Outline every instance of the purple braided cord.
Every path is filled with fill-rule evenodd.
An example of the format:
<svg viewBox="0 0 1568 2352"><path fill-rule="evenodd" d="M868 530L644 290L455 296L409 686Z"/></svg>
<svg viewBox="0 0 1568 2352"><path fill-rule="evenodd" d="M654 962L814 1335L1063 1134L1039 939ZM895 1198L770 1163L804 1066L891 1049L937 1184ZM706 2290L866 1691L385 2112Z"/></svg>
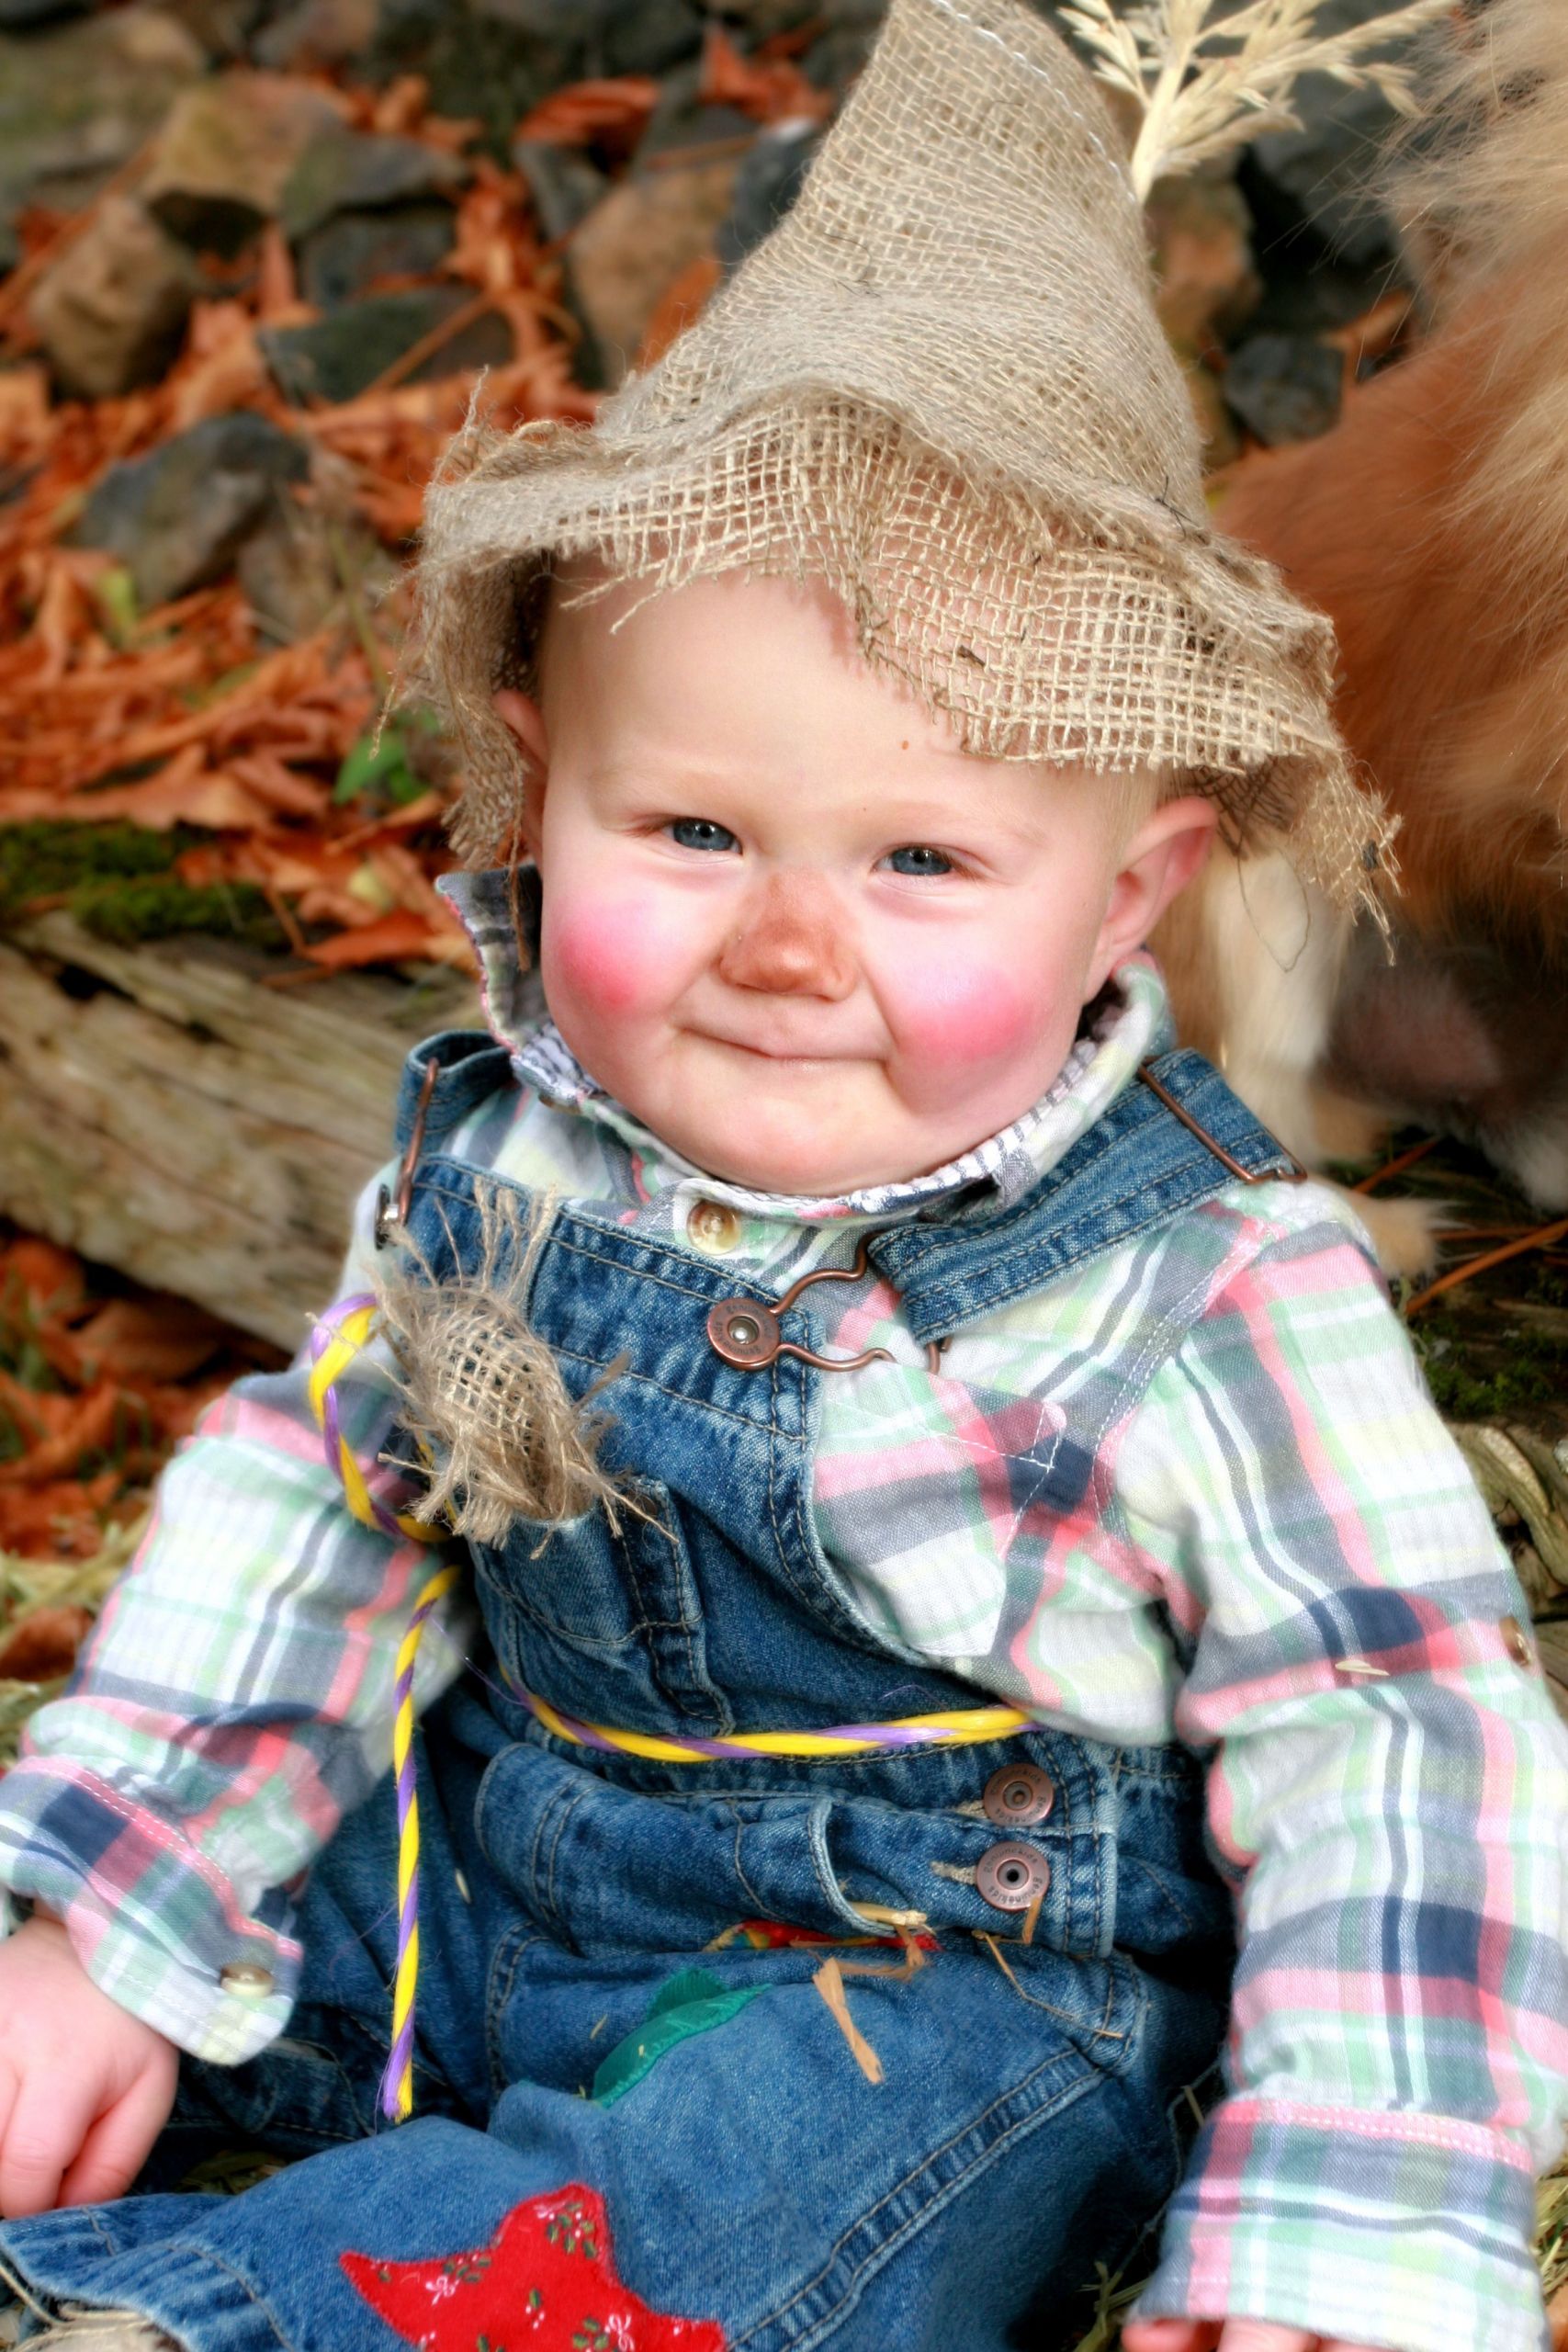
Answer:
<svg viewBox="0 0 1568 2352"><path fill-rule="evenodd" d="M311 1362L317 1363L337 1333L340 1324L355 1312L376 1305L374 1295L368 1293L353 1295L335 1302L313 1325L309 1347ZM335 1384L326 1388L321 1405L323 1450L328 1465L334 1476L341 1476L342 1430ZM365 1486L376 1524L387 1535L401 1534L396 1515L386 1508L370 1489L367 1478Z"/></svg>
<svg viewBox="0 0 1568 2352"><path fill-rule="evenodd" d="M380 2110L389 2120L399 2120L398 2087L412 2056L415 2011L411 1998L408 2012L391 2047L380 2086ZM405 1639L406 1662L396 1679L394 1690L394 1722L411 1702L418 1634L443 1595L434 1593L415 1609ZM398 1980L406 1955L417 1931L419 1905L419 1867L416 1860L405 1890L400 1913L394 1983ZM416 1778L412 1736L397 1773L396 1794L400 1850L407 1822L416 1801Z"/></svg>

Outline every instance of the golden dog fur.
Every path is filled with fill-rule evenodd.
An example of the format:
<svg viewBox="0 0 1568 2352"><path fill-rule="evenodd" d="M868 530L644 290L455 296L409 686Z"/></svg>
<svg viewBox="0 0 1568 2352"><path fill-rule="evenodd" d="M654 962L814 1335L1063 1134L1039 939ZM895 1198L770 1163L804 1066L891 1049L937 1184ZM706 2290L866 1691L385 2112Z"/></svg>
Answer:
<svg viewBox="0 0 1568 2352"><path fill-rule="evenodd" d="M1405 1115L1473 1137L1543 1207L1568 1204L1568 6L1563 0L1495 0L1457 20L1432 99L1440 132L1433 158L1405 170L1395 190L1431 324L1415 355L1355 391L1336 430L1314 442L1243 461L1218 509L1224 526L1280 566L1293 590L1335 619L1343 658L1337 715L1353 752L1402 822L1393 967L1365 927L1352 933L1276 859L1217 860L1156 942L1170 968L1183 1036L1213 1053L1244 1095L1303 1157L1316 1161L1370 1144L1379 1125ZM1378 1237L1387 1261L1430 1255L1430 1233L1408 1211Z"/></svg>

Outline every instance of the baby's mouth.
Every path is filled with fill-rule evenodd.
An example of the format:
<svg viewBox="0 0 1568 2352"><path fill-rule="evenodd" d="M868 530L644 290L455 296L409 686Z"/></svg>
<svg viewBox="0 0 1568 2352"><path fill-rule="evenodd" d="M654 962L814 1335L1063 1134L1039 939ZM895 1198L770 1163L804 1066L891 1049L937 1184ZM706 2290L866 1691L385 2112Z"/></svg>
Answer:
<svg viewBox="0 0 1568 2352"><path fill-rule="evenodd" d="M778 1065L805 1069L840 1067L864 1057L859 1055L825 1051L819 1046L807 1046L792 1044L743 1041L713 1033L695 1033L705 1042L752 1059Z"/></svg>

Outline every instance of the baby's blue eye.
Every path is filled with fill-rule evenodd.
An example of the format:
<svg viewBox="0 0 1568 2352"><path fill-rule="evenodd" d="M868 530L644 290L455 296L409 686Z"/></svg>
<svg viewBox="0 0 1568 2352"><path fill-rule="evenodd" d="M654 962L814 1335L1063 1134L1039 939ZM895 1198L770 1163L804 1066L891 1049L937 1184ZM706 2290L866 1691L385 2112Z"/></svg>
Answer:
<svg viewBox="0 0 1568 2352"><path fill-rule="evenodd" d="M953 871L953 861L943 853L925 845L905 845L889 854L885 863L891 871L908 876L927 877L943 875Z"/></svg>
<svg viewBox="0 0 1568 2352"><path fill-rule="evenodd" d="M679 846L707 852L726 852L737 849L739 845L736 836L727 829L712 820L698 819L672 820L670 829L671 837Z"/></svg>

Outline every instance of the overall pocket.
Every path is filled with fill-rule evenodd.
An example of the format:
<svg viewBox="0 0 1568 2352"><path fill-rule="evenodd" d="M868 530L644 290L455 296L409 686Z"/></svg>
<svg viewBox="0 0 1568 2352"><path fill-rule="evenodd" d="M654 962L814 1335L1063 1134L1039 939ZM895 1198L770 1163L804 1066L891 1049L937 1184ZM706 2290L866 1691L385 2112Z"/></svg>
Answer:
<svg viewBox="0 0 1568 2352"><path fill-rule="evenodd" d="M518 1521L502 1547L473 1546L476 1577L488 1632L505 1677L564 1711L626 1730L668 1730L671 1713L697 1736L724 1735L735 1727L728 1703L709 1677L700 1598L679 1515L665 1487L646 1480L630 1491L613 1520L600 1508L572 1521L545 1526Z"/></svg>

